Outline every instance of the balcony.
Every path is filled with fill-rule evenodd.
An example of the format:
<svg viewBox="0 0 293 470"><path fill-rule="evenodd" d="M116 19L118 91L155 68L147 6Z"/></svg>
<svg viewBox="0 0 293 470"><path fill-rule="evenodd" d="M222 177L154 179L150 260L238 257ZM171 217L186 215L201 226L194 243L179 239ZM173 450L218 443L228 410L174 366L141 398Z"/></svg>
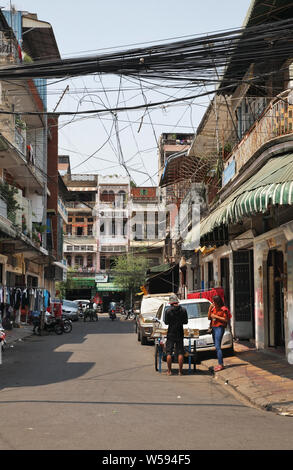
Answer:
<svg viewBox="0 0 293 470"><path fill-rule="evenodd" d="M95 206L95 202L89 201L90 202L85 202L69 201L71 202L67 202L66 207L68 212L88 212L92 213L93 210Z"/></svg>
<svg viewBox="0 0 293 470"><path fill-rule="evenodd" d="M82 235L70 234L66 234L65 236L64 234L64 239L71 243L75 243L77 244L85 242L86 243L94 244L96 243L96 239L94 235L93 234L89 235Z"/></svg>
<svg viewBox="0 0 293 470"><path fill-rule="evenodd" d="M100 234L100 244L107 245L127 245L128 243L128 237L119 235L112 235L112 236Z"/></svg>
<svg viewBox="0 0 293 470"><path fill-rule="evenodd" d="M97 251L97 247L96 244L88 245L80 245L66 244L69 242L65 240L64 242L67 248L63 251L65 251L68 253L83 253L87 252L92 253Z"/></svg>
<svg viewBox="0 0 293 470"><path fill-rule="evenodd" d="M26 144L25 131L15 128L13 134L9 131L4 137L4 133L0 133L0 169L6 169L13 178L15 182L19 184L22 187L29 186L30 190L35 191L42 195L43 191L43 184L34 165L33 153L30 146L30 151L26 152L27 147Z"/></svg>
<svg viewBox="0 0 293 470"><path fill-rule="evenodd" d="M65 224L68 224L68 212L66 207L62 200L59 197L58 200L58 211L62 218Z"/></svg>
<svg viewBox="0 0 293 470"><path fill-rule="evenodd" d="M71 274L77 274L81 277L86 277L90 275L95 275L96 273L96 269L94 266L90 267L80 266L73 266L75 267L71 267L70 270Z"/></svg>
<svg viewBox="0 0 293 470"><path fill-rule="evenodd" d="M290 91L286 91L273 100L244 136L240 142L233 149L225 163L224 168L223 180L222 185L225 186L239 171L262 146L283 136L293 134L293 111L292 96Z"/></svg>

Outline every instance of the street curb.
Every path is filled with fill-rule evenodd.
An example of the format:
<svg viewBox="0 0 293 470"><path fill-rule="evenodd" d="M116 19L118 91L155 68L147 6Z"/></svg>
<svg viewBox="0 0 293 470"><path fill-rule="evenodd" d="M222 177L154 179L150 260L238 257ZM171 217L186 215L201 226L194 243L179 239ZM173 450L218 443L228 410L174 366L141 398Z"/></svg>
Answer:
<svg viewBox="0 0 293 470"><path fill-rule="evenodd" d="M231 384L227 378L220 374L215 373L213 370L213 366L208 366L203 360L200 364L212 373L213 379L217 381L222 386L224 385L230 388L230 392L234 393L239 396L239 398L243 399L249 403L252 406L260 410L272 412L278 415L284 416L293 417L293 409L289 410L285 407L283 408L279 406L278 407L268 402L262 404L252 398L247 394L240 390L239 390L238 386Z"/></svg>

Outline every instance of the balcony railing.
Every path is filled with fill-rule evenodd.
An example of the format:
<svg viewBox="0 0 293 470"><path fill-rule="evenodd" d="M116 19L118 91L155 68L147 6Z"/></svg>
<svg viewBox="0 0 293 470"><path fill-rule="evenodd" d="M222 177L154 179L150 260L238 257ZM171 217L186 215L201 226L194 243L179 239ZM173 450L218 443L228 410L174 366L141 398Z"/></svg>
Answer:
<svg viewBox="0 0 293 470"><path fill-rule="evenodd" d="M95 202L92 202L92 201L81 203L83 202L70 201L72 202L67 202L66 206L68 211L69 210L73 209L92 210L95 206Z"/></svg>
<svg viewBox="0 0 293 470"><path fill-rule="evenodd" d="M58 209L63 219L66 224L68 223L68 212L66 207L62 200L59 197L58 200Z"/></svg>
<svg viewBox="0 0 293 470"><path fill-rule="evenodd" d="M17 127L15 129L15 146L20 150L22 154L26 156L26 131Z"/></svg>
<svg viewBox="0 0 293 470"><path fill-rule="evenodd" d="M275 138L287 135L293 133L293 115L292 92L287 91L275 98L265 110L259 119L256 120L253 125L236 147L234 147L225 164L224 175L226 170L235 160L236 164L236 168L232 171L236 174L263 145ZM223 180L223 187L228 181L230 180Z"/></svg>

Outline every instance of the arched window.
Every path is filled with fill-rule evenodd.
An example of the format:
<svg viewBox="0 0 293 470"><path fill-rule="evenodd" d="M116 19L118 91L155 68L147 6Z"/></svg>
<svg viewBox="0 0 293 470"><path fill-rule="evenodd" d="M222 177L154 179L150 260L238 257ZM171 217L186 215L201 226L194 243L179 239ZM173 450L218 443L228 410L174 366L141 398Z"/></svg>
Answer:
<svg viewBox="0 0 293 470"><path fill-rule="evenodd" d="M118 193L116 200L117 202L117 207L121 208L125 208L126 206L126 192L122 190L121 189Z"/></svg>
<svg viewBox="0 0 293 470"><path fill-rule="evenodd" d="M105 190L100 194L100 201L103 202L108 202L108 192L109 191Z"/></svg>

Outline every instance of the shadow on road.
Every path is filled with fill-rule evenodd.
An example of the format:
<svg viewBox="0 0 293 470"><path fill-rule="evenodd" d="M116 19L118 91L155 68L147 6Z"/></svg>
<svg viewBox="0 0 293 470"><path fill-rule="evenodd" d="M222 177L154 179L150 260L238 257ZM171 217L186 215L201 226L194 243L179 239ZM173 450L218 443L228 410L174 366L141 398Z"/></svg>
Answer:
<svg viewBox="0 0 293 470"><path fill-rule="evenodd" d="M74 345L81 345L85 343L86 339L89 335L110 334L133 334L135 326L134 321L122 321L118 318L113 322L106 317L101 317L98 322L83 322L81 321L73 323L73 331L69 334L63 334L59 336L54 333L44 334L40 336L33 335L23 339L19 342L14 343L13 347L8 347L3 356L3 362L0 366L1 376L0 390L12 387L31 387L72 380L85 375L95 366L96 361L90 362L71 362L73 353ZM69 351L59 351L68 344L73 346Z"/></svg>

